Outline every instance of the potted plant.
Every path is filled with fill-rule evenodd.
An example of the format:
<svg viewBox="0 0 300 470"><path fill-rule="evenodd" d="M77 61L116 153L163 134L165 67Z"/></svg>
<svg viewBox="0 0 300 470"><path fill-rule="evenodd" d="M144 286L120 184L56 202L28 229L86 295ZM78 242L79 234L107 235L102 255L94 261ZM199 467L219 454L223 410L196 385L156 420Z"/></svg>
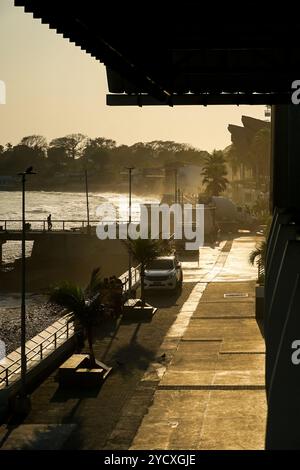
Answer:
<svg viewBox="0 0 300 470"><path fill-rule="evenodd" d="M74 354L73 356L74 362L74 373L82 371L88 372L88 370L93 371L96 369L102 370L105 377L110 370L106 365L96 360L93 346L94 332L94 328L103 314L103 307L101 303L100 289L101 285L101 281L99 275L99 268L96 268L92 273L90 281L87 287L83 290L81 287L65 281L54 288L50 296L50 301L66 309L69 313L69 321L74 321L75 329L76 333L87 339L89 351L89 361L80 362L80 354L77 361Z"/></svg>
<svg viewBox="0 0 300 470"><path fill-rule="evenodd" d="M141 294L141 298L134 303L133 309L137 309L153 313L154 309L150 304L146 304L145 297L145 287L144 289L145 271L146 265L155 259L160 255L164 253L170 252L170 242L166 240L157 239L153 240L149 238L145 239L140 238L134 239L129 238L126 242L127 248L131 252L132 256L135 260L140 266L140 274Z"/></svg>

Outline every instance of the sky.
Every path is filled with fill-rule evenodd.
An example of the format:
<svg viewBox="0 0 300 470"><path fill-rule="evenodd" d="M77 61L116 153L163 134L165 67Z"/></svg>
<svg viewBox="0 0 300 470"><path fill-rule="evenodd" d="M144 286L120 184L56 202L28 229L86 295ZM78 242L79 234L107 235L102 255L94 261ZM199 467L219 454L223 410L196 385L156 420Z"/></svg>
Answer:
<svg viewBox="0 0 300 470"><path fill-rule="evenodd" d="M123 144L131 145L136 142L158 140L171 140L191 144L197 148L210 151L224 148L230 144L230 134L227 129L228 123L241 125L241 116L246 115L264 119L264 106L215 106L141 107L108 107L105 102L108 90L104 65L99 62L37 19L33 18L31 14L25 13L22 7L15 7L12 0L0 0L0 81L4 81L6 88L6 104L0 104L0 145L9 142L16 145L23 136L35 134L44 135L48 140L68 134L80 132L92 138L100 136L115 140L118 145Z"/></svg>

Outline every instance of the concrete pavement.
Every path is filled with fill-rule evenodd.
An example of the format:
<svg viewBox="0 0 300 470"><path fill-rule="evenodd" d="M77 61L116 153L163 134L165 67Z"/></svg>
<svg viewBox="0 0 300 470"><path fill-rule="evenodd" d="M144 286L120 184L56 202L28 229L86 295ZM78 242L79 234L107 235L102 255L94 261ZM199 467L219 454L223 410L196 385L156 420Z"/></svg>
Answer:
<svg viewBox="0 0 300 470"><path fill-rule="evenodd" d="M231 248L226 244L220 247L219 256L215 252L214 266L202 274L199 284L195 286L186 304L190 306L189 320L181 330L181 336L172 358L159 380L152 404L144 418L132 444L130 449L264 449L266 409L264 383L264 343L254 316L254 291L256 272L248 263L248 255L256 241L245 236L233 241ZM179 319L178 317L164 341L169 337ZM209 249L204 250L202 256L207 257Z"/></svg>
<svg viewBox="0 0 300 470"><path fill-rule="evenodd" d="M97 393L83 393L71 396L59 390L53 374L33 393L33 410L24 422L18 425L11 424L0 427L0 439L3 449L21 448L120 449L262 449L264 445L264 434L266 407L264 385L264 344L254 317L254 290L256 270L247 263L248 254L255 244L255 238L241 237L231 241L223 242L216 248L203 247L200 252L200 264L193 261L184 261L185 281L182 294L179 298L162 297L150 299L160 308L150 323L122 323L107 336L104 332L98 336L96 343L96 356L114 366L114 372ZM122 361L123 365L116 367L115 359Z"/></svg>

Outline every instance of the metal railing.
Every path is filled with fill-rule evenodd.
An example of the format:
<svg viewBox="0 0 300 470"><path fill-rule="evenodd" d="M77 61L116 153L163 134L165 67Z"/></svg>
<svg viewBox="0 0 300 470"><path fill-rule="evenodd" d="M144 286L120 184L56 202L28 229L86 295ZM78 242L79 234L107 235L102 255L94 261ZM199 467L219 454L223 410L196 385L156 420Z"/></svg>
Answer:
<svg viewBox="0 0 300 470"><path fill-rule="evenodd" d="M83 230L88 227L88 222L87 220L69 219L62 220L58 219L51 219L52 226L51 231L62 231ZM17 232L22 230L22 219L0 219L0 223L1 231L8 232ZM28 230L41 232L48 231L48 225L47 220L43 219L26 219L26 224L28 224ZM89 225L97 225L100 223L106 224L115 223L119 224L124 223L125 224L129 222L125 220L110 221L90 220Z"/></svg>
<svg viewBox="0 0 300 470"><path fill-rule="evenodd" d="M37 360L41 361L60 346L72 336L75 335L74 322L69 319L69 313L57 321L60 322L66 321L64 324L46 338L32 347L26 347L26 359L28 370L35 365ZM18 354L19 356L18 360L11 361L9 356L9 355L4 358L5 361L10 361L10 363L6 366L0 363L0 390L7 387L20 376L21 370L21 356L18 351L14 351L14 354ZM132 289L134 289L140 284L140 265L131 268ZM120 276L120 278L123 284L123 293L126 294L129 290L129 281L128 270ZM31 342L35 342L35 337L30 340ZM52 323L48 328L53 327Z"/></svg>
<svg viewBox="0 0 300 470"><path fill-rule="evenodd" d="M139 285L140 281L140 265L131 268L131 279L132 289L136 288ZM122 281L123 287L123 292L124 294L128 292L129 290L129 271L127 271L118 278Z"/></svg>
<svg viewBox="0 0 300 470"><path fill-rule="evenodd" d="M55 332L35 346L27 349L26 354L26 358L27 366L29 366L31 362L33 366L37 359L41 361L52 352L56 350L65 341L74 335L74 322L69 320L69 315L67 315L61 319L67 322L59 328ZM21 369L21 354L18 359L12 362L7 366L2 365L0 360L0 389L4 387L8 387L12 381L12 376L16 379L16 375L20 375ZM4 360L9 360L9 354ZM34 342L34 338L29 341ZM17 351L13 352L17 354Z"/></svg>

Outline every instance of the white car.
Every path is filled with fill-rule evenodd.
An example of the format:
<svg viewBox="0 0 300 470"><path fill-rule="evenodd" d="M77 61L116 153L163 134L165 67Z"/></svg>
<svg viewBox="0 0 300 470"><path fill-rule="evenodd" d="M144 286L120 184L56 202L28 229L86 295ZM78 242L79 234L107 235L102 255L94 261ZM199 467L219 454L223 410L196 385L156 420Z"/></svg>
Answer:
<svg viewBox="0 0 300 470"><path fill-rule="evenodd" d="M181 264L173 254L172 256L165 256L159 257L154 260L147 265L145 270L145 274L144 283L145 290L154 290L158 289L175 290L182 286L183 276Z"/></svg>

